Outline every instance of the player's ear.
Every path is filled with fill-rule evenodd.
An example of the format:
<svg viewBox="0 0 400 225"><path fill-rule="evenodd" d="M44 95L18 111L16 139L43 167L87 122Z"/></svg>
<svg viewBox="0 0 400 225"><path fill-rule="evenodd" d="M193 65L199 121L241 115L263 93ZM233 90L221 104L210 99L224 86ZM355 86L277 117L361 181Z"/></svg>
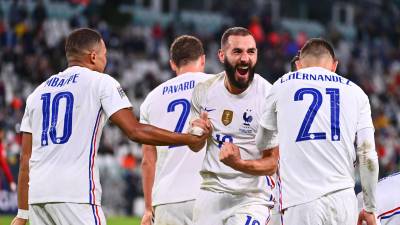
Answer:
<svg viewBox="0 0 400 225"><path fill-rule="evenodd" d="M336 72L336 71L338 64L338 60L336 59L334 59L334 62L333 62L331 70L332 72Z"/></svg>
<svg viewBox="0 0 400 225"><path fill-rule="evenodd" d="M96 52L94 51L92 51L89 55L90 59L90 63L92 64L96 64L97 56Z"/></svg>
<svg viewBox="0 0 400 225"><path fill-rule="evenodd" d="M302 65L300 59L299 59L295 61L296 69L297 70L298 70L302 68Z"/></svg>
<svg viewBox="0 0 400 225"><path fill-rule="evenodd" d="M221 63L224 63L224 56L225 58L224 53L222 49L219 49L218 54L219 59Z"/></svg>
<svg viewBox="0 0 400 225"><path fill-rule="evenodd" d="M177 72L178 68L176 64L171 60L169 60L169 62L171 69L175 72Z"/></svg>
<svg viewBox="0 0 400 225"><path fill-rule="evenodd" d="M205 60L206 62L205 55L204 53L201 57L200 55L200 63L203 68L205 65Z"/></svg>

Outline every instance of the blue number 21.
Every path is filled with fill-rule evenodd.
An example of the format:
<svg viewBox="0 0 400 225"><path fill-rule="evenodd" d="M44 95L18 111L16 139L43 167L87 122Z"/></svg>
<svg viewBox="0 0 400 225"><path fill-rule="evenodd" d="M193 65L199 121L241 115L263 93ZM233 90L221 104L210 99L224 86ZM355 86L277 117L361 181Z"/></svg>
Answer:
<svg viewBox="0 0 400 225"><path fill-rule="evenodd" d="M50 139L53 144L62 144L66 143L69 139L72 133L72 119L74 98L71 92L61 92L56 94L51 105L51 93L46 93L41 95L41 100L43 101L42 108L42 115L43 119L42 121L42 125L41 146L48 146L48 136L50 136ZM56 129L58 117L59 105L61 99L65 98L66 104L64 119L63 134L61 137L57 137L57 129ZM50 109L51 111L51 119L50 116Z"/></svg>
<svg viewBox="0 0 400 225"><path fill-rule="evenodd" d="M305 94L309 94L313 96L313 100L311 104L303 121L297 137L295 142L310 140L326 139L326 133L322 132L310 133L309 131L315 117L322 103L323 98L321 93L319 90L312 88L302 88L296 92L294 97L294 101L302 101ZM340 100L339 89L333 88L326 88L326 94L330 95L331 125L331 137L332 141L340 141L340 127L339 116L340 110L339 106Z"/></svg>
<svg viewBox="0 0 400 225"><path fill-rule="evenodd" d="M187 120L190 110L190 102L186 99L177 99L168 104L167 111L168 112L174 112L177 105L182 105L182 112L178 120L176 127L174 131L177 132L181 133ZM176 146L170 146L170 148L174 147Z"/></svg>

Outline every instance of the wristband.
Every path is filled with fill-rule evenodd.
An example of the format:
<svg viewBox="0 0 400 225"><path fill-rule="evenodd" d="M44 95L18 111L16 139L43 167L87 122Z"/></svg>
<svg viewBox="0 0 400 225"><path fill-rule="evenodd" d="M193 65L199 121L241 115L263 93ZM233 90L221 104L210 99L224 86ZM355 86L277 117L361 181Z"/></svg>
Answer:
<svg viewBox="0 0 400 225"><path fill-rule="evenodd" d="M28 220L29 218L29 210L19 209L18 208L18 212L16 216L18 218Z"/></svg>

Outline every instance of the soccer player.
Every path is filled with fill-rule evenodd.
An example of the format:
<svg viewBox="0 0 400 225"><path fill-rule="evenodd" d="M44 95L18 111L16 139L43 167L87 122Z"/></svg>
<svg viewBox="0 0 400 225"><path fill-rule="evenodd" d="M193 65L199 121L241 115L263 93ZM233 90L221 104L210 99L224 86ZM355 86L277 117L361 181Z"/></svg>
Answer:
<svg viewBox="0 0 400 225"><path fill-rule="evenodd" d="M191 112L194 118L199 118L201 113L206 112L213 128L211 137L207 140L206 155L201 171L202 181L200 193L196 199L194 211L194 224L199 225L255 225L266 224L269 217L269 207L273 207L273 197L271 189L274 185L273 179L267 175L271 175L275 173L277 165L277 149L266 151L258 150L255 145L255 137L258 127L258 122L264 108L264 102L271 85L259 75L254 73L257 57L257 50L254 38L246 28L234 27L226 30L221 39L221 48L218 54L220 60L224 65L225 71L208 80L197 85L193 93ZM191 146L192 151L200 151L205 143ZM194 120L191 125L196 128L198 121Z"/></svg>
<svg viewBox="0 0 400 225"><path fill-rule="evenodd" d="M201 137L185 134L174 133L148 125L140 124L134 116L131 110L131 104L117 81L109 75L103 73L106 65L106 46L99 33L91 29L83 28L73 31L67 38L65 48L68 65L67 69L51 77L43 83L28 97L24 116L21 125L21 131L23 132L21 162L18 183L18 201L19 211L12 224L26 224L29 214L30 224L75 224L106 224L105 218L101 208L101 189L96 158L99 142L103 126L108 118L122 130L131 140L154 145L194 144L205 139L208 132L207 127L203 127L205 134Z"/></svg>
<svg viewBox="0 0 400 225"><path fill-rule="evenodd" d="M365 220L368 225L375 224L374 218L376 210L375 195L375 190L378 174L378 162L374 140L374 131L368 97L356 84L335 73L337 62L332 46L326 41L320 38L311 39L302 47L299 58L296 62L297 71L288 73L283 76L274 83L266 101L265 111L260 122L259 136L265 138L257 138L259 148L263 149L264 145L275 143L273 136L278 132L279 143L280 165L279 169L281 181L282 193L283 224L309 225L336 224L357 224L357 203L354 191L354 164L357 155L360 162L360 172L362 185L365 192L364 199L365 213L359 215L360 219ZM355 141L358 149L353 149Z"/></svg>
<svg viewBox="0 0 400 225"><path fill-rule="evenodd" d="M194 201L197 194L200 189L200 184L201 178L199 173L204 156L204 152L197 154L193 152L186 146L162 146L142 145L143 153L142 166L143 176L143 186L146 209L141 224L144 225L150 225L153 214L153 206L155 212L154 225L161 224L187 225L192 223L192 218ZM192 36L184 35L175 39L170 48L170 66L177 76L163 83L148 94L140 109L140 122L150 124L169 130L177 132L187 131L189 126L190 101L193 90L196 84L213 76L203 73L205 65L205 58L203 46L200 40Z"/></svg>
<svg viewBox="0 0 400 225"><path fill-rule="evenodd" d="M377 209L376 213L377 219L377 224L386 225L396 225L400 224L400 173L396 173L381 179L378 183L376 189L376 201ZM363 192L360 192L357 196L359 204L359 209L362 210L363 206Z"/></svg>

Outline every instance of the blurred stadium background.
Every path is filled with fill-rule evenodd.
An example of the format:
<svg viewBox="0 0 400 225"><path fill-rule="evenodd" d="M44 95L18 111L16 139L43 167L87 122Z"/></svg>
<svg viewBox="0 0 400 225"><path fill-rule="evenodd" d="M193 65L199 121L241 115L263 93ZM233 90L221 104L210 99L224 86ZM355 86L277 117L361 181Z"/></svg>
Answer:
<svg viewBox="0 0 400 225"><path fill-rule="evenodd" d="M345 1L295 0L112 0L41 0L0 0L0 128L5 134L1 139L0 202L0 215L14 214L16 210L16 193L9 191L10 176L6 176L4 163L8 163L13 177L17 179L21 138L18 132L26 98L35 87L53 74L65 68L64 41L67 34L73 29L79 27L91 27L100 31L108 47L108 63L106 71L120 81L133 104L136 115L145 95L161 82L173 76L168 65L168 48L175 36L182 34L191 34L201 38L206 49L207 62L206 72L215 73L222 70L216 57L222 32L229 26L245 26L253 33L259 47L258 72L272 83L290 69L289 61L309 37L325 37L334 44L339 61L338 72L361 86L369 96L376 130L376 147L380 160L380 177L400 170L400 144L399 140L400 118L400 0L349 0ZM117 128L109 124L104 131L98 157L103 191L103 207L107 216L140 216L143 211L143 195L141 185L141 156L140 145L129 141L123 137Z"/></svg>

